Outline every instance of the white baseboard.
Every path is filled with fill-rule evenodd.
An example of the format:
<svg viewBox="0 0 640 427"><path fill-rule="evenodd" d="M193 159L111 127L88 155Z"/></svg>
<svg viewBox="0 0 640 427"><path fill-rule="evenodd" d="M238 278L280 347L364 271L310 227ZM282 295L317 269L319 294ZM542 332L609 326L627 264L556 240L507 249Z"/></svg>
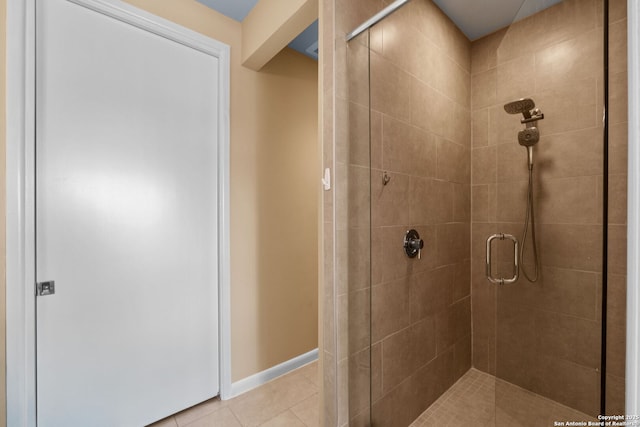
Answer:
<svg viewBox="0 0 640 427"><path fill-rule="evenodd" d="M235 397L248 391L264 384L271 380L283 375L318 359L318 348L315 349L286 361L261 372L255 374L231 384L231 391L230 396L223 397L226 400Z"/></svg>

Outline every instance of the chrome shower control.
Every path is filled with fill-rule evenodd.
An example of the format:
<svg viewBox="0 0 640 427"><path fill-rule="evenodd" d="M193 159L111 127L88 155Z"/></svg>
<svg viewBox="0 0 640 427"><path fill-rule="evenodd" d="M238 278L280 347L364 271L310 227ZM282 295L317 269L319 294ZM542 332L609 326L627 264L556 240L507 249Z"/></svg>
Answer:
<svg viewBox="0 0 640 427"><path fill-rule="evenodd" d="M403 246L408 257L413 258L418 257L418 259L421 259L421 251L424 246L424 241L420 238L419 234L415 229L411 229L406 232L404 239L404 244Z"/></svg>

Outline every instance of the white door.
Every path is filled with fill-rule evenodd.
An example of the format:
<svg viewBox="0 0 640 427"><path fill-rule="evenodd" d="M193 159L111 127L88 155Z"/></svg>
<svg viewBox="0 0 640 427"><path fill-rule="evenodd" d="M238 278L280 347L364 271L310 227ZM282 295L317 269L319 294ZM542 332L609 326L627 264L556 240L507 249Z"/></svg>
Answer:
<svg viewBox="0 0 640 427"><path fill-rule="evenodd" d="M36 281L55 281L55 295L37 296L37 414L39 426L142 426L219 394L218 337L217 169L218 115L218 58L100 12L66 0L37 0L36 35Z"/></svg>

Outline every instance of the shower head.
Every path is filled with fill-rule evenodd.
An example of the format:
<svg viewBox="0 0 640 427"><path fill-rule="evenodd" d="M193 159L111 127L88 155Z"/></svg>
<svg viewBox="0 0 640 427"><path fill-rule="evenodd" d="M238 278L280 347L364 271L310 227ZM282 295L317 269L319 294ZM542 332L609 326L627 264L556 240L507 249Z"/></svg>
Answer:
<svg viewBox="0 0 640 427"><path fill-rule="evenodd" d="M540 135L537 127L532 126L522 130L518 133L518 140L519 144L526 147L530 147L538 143Z"/></svg>
<svg viewBox="0 0 640 427"><path fill-rule="evenodd" d="M535 109L535 104L533 100L529 98L525 98L510 102L504 105L505 111L510 114L517 114L522 113L527 118L531 117L531 110Z"/></svg>
<svg viewBox="0 0 640 427"><path fill-rule="evenodd" d="M522 114L524 118L520 122L526 125L526 128L518 133L518 141L520 145L526 147L527 150L529 170L532 171L533 167L533 146L538 143L540 136L539 130L535 125L538 120L544 119L544 115L536 108L533 100L529 98L524 98L510 102L504 105L504 110L509 114Z"/></svg>

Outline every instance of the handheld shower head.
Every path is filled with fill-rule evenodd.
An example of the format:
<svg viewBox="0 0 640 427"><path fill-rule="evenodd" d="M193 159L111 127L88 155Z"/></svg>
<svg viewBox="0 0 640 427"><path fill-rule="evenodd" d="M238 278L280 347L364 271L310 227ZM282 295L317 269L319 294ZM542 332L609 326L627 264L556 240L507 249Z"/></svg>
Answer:
<svg viewBox="0 0 640 427"><path fill-rule="evenodd" d="M535 104L533 100L529 98L524 98L505 104L504 107L505 111L510 114L518 114L522 113L527 118L531 117L531 110L535 109Z"/></svg>
<svg viewBox="0 0 640 427"><path fill-rule="evenodd" d="M527 151L528 166L530 170L533 168L533 146L538 143L539 139L539 131L537 127L528 127L518 133L518 141L520 145L526 147Z"/></svg>
<svg viewBox="0 0 640 427"><path fill-rule="evenodd" d="M528 147L532 146L539 142L540 135L537 127L528 127L522 130L518 134L518 141L520 145Z"/></svg>

